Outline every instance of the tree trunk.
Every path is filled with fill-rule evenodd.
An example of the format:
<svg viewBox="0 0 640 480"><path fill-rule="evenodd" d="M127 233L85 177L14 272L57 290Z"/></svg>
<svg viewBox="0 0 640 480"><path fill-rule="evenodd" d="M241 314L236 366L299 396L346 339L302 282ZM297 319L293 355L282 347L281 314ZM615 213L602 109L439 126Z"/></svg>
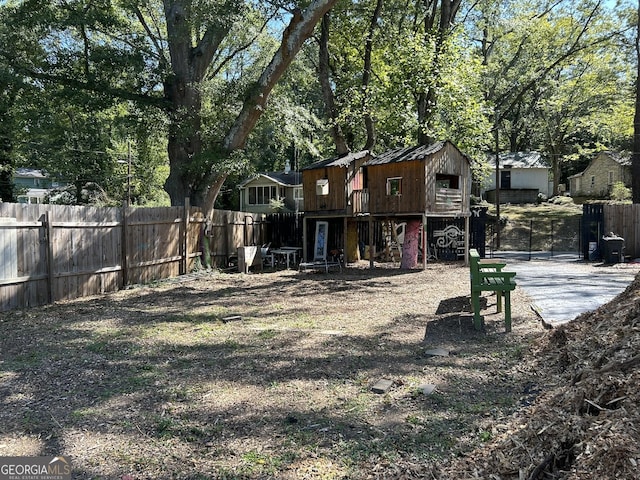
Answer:
<svg viewBox="0 0 640 480"><path fill-rule="evenodd" d="M371 57L373 45L373 36L378 23L378 19L382 10L382 0L377 0L375 8L370 21L369 28L365 44L365 51L363 72L362 81L362 89L363 93L362 104L363 116L367 134L367 138L364 147L365 150L372 150L376 142L376 136L373 119L368 106L369 100L369 86L372 68L371 63Z"/></svg>
<svg viewBox="0 0 640 480"><path fill-rule="evenodd" d="M336 154L341 155L350 152L349 146L337 119L337 110L335 104L335 98L330 79L329 54L329 49L330 13L326 13L323 18L321 25L321 32L319 44L319 58L318 73L323 97L330 125L330 133L333 139L336 149Z"/></svg>
<svg viewBox="0 0 640 480"><path fill-rule="evenodd" d="M634 122L633 151L632 156L632 200L634 204L640 203L640 0L638 1L638 20L635 45L636 49L637 77L635 86L636 90Z"/></svg>
<svg viewBox="0 0 640 480"><path fill-rule="evenodd" d="M204 148L201 137L201 109L200 86L213 56L228 32L228 28L207 31L198 42L196 46L192 46L192 33L189 26L190 7L187 0L165 0L165 14L167 22L167 36L171 59L172 76L165 82L165 96L170 104L171 119L168 151L170 162L170 174L165 184L173 205L182 205L188 196L193 206L201 206L207 214L211 212L218 194L227 176L225 171L217 171L214 163L207 172L195 167ZM283 34L282 43L258 80L249 89L242 109L223 141L219 154L223 157L243 148L253 128L265 109L269 95L304 43L312 35L315 25L338 0L314 0L304 11L296 10Z"/></svg>
<svg viewBox="0 0 640 480"><path fill-rule="evenodd" d="M183 205L187 196L193 205L201 205L206 191L197 191L194 180L188 171L190 166L202 152L202 141L200 137L201 127L200 109L201 105L200 93L189 82L174 77L173 82L165 84L165 95L171 103L170 121L168 141L168 153L170 165L170 173L165 183L165 189L169 195L172 206Z"/></svg>
<svg viewBox="0 0 640 480"><path fill-rule="evenodd" d="M404 234L404 239L402 249L402 258L400 268L406 270L418 268L418 262L419 244L421 221L413 219L408 221L407 222Z"/></svg>
<svg viewBox="0 0 640 480"><path fill-rule="evenodd" d="M436 7L438 2L434 1L432 5L432 11L425 18L425 41L428 41L428 36L434 33L432 31L435 25L436 15L440 14L436 35L435 50L432 62L432 72L434 77L433 84L428 86L426 91L417 93L417 109L419 130L417 140L420 145L427 145L436 140L428 134L433 121L433 115L438 101L437 92L440 86L440 65L441 59L446 47L445 43L450 33L456 15L460 5L460 0L441 0L439 11Z"/></svg>

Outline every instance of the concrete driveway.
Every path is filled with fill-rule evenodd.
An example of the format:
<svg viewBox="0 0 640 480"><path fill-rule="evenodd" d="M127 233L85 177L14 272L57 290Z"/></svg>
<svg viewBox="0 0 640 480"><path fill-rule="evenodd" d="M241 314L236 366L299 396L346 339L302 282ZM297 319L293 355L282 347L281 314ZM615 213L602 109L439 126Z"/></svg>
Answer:
<svg viewBox="0 0 640 480"><path fill-rule="evenodd" d="M570 321L582 313L594 310L611 300L625 289L633 280L640 269L640 264L636 263L608 265L583 261L575 254L558 254L540 253L532 255L529 261L529 253L515 252L495 252L494 258L504 258L507 263L505 270L516 272L516 282L532 300L532 306L547 324L556 326Z"/></svg>

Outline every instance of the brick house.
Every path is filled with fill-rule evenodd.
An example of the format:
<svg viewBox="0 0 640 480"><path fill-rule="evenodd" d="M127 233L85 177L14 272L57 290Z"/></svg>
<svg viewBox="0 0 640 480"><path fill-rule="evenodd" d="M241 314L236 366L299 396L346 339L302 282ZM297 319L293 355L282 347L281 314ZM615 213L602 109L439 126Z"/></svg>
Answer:
<svg viewBox="0 0 640 480"><path fill-rule="evenodd" d="M613 185L621 181L625 186L630 187L631 183L631 160L629 154L623 154L618 152L602 151L597 154L591 161L587 168L582 172L568 177L569 183L569 188L571 196L584 196L604 198L610 195Z"/></svg>

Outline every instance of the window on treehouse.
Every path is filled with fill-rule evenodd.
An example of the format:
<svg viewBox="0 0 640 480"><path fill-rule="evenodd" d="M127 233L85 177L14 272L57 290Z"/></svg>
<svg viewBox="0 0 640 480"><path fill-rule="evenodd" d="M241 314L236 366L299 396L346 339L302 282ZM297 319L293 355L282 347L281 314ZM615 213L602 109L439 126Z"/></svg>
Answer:
<svg viewBox="0 0 640 480"><path fill-rule="evenodd" d="M329 183L328 179L324 178L326 179L318 179L316 182L316 195L320 196L324 196L329 195Z"/></svg>
<svg viewBox="0 0 640 480"><path fill-rule="evenodd" d="M450 189L460 189L460 177L455 175L443 174L436 174L436 188L441 189L441 188Z"/></svg>
<svg viewBox="0 0 640 480"><path fill-rule="evenodd" d="M386 185L386 194L389 196L398 196L402 194L402 177L394 177L390 178L387 178Z"/></svg>

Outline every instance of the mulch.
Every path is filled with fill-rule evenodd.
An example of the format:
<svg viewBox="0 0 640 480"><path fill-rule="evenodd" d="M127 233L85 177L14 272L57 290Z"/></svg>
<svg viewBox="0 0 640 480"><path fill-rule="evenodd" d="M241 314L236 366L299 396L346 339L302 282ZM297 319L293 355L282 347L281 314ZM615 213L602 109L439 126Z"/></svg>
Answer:
<svg viewBox="0 0 640 480"><path fill-rule="evenodd" d="M537 396L532 404L516 412L508 422L494 426L494 441L442 468L437 478L528 479L637 479L640 460L640 393L638 387L640 381L640 276L635 281L615 299L595 311L584 314L567 324L552 330L537 341L527 362L532 378L538 378Z"/></svg>

